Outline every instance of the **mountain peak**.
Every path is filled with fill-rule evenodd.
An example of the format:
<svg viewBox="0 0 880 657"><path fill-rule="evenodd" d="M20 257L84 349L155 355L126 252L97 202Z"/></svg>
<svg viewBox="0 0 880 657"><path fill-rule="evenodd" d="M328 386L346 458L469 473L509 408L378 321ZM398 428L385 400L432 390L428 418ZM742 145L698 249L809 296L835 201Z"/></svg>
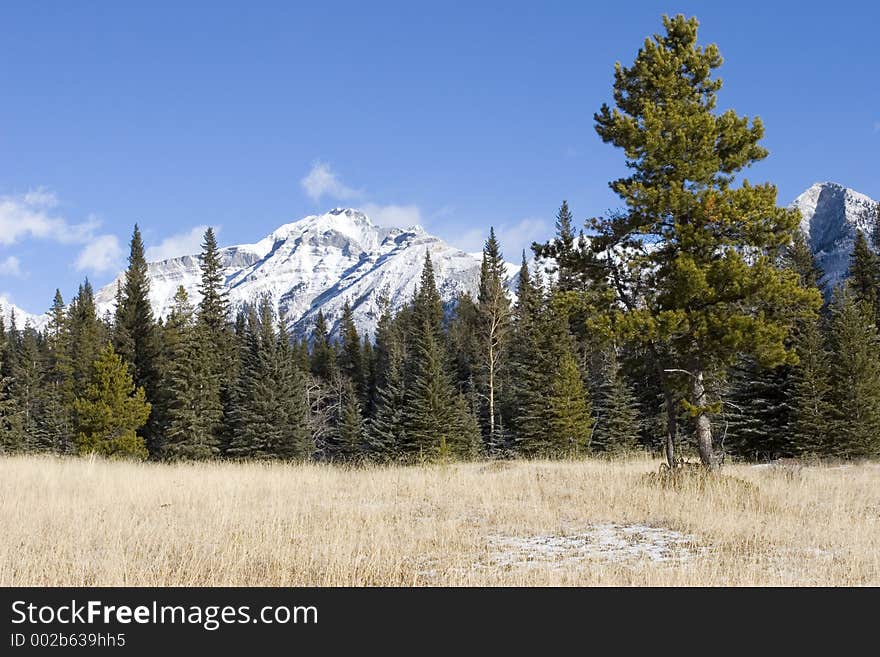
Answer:
<svg viewBox="0 0 880 657"><path fill-rule="evenodd" d="M839 183L832 181L819 181L814 183L809 187L807 191L815 189L828 188L832 188L842 190L848 189L847 187Z"/></svg>
<svg viewBox="0 0 880 657"><path fill-rule="evenodd" d="M790 206L801 211L801 229L806 236L819 265L825 273L829 292L844 280L848 272L850 255L858 232L871 234L876 220L878 202L864 194L835 182L816 182L796 198Z"/></svg>
<svg viewBox="0 0 880 657"><path fill-rule="evenodd" d="M476 294L479 280L480 261L426 232L423 227L391 228L375 225L364 212L353 208L339 207L280 226L257 243L225 247L219 251L232 314L266 296L286 318L292 333L302 335L310 334L319 309L328 319L334 332L346 301L352 306L354 320L359 332L372 335L386 299L395 311L411 300L421 274L426 248L431 252L438 288L444 301L450 302L460 293ZM151 304L157 316L165 317L170 309L178 286L185 287L193 304L199 303L199 258L184 256L148 265ZM101 313L113 307L116 285L115 280L97 292L96 302Z"/></svg>
<svg viewBox="0 0 880 657"><path fill-rule="evenodd" d="M355 218L368 219L364 213L354 208L336 207L324 214L335 215L346 215Z"/></svg>

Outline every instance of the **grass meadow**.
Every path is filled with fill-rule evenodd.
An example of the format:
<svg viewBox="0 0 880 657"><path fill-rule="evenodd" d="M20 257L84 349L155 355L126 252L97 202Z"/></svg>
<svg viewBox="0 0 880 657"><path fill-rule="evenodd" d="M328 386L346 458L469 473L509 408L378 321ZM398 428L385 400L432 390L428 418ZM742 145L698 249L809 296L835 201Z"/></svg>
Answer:
<svg viewBox="0 0 880 657"><path fill-rule="evenodd" d="M242 463L164 464L49 457L23 456L0 458L0 585L141 586L253 585L295 586L674 585L880 585L880 465L871 463L826 465L727 465L718 473L685 472L673 478L659 475L659 462L643 457L617 460L489 462L407 467L350 467L316 464Z"/></svg>

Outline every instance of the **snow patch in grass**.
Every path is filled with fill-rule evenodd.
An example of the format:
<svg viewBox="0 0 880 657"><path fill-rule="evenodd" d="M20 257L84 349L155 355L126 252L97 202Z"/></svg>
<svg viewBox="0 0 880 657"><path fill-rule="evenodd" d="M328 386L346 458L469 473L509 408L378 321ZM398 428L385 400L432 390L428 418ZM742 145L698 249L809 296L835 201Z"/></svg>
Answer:
<svg viewBox="0 0 880 657"><path fill-rule="evenodd" d="M515 566L599 560L618 562L647 560L654 562L683 562L706 552L707 548L698 546L696 537L666 528L635 524L602 523L590 526L581 533L566 535L510 536L495 535L488 538L491 564L497 566Z"/></svg>

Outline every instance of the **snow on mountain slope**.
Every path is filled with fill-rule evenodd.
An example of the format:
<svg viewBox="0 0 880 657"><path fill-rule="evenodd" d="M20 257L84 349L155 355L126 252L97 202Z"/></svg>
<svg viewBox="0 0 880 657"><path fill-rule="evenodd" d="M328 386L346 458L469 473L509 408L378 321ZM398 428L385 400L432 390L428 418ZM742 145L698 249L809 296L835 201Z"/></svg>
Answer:
<svg viewBox="0 0 880 657"><path fill-rule="evenodd" d="M832 290L846 278L855 239L860 230L870 238L873 232L878 203L865 195L833 182L823 182L814 184L795 199L791 206L800 210L802 215L801 227L820 266L825 273L828 291Z"/></svg>
<svg viewBox="0 0 880 657"><path fill-rule="evenodd" d="M449 303L461 292L477 295L481 253L465 253L415 225L406 229L375 226L363 212L338 208L325 213L283 225L257 243L226 247L220 250L225 283L233 313L267 295L278 309L284 313L292 334L305 335L311 331L317 311L322 310L335 333L345 301L350 302L358 330L372 336L385 298L396 311L412 298L420 277L426 251L430 252L441 297ZM827 182L814 184L790 204L802 211L802 227L831 287L840 283L847 274L849 258L857 231L872 232L877 202L840 184ZM167 317L178 285L184 285L194 306L201 299L198 290L201 275L198 255L188 255L148 264L152 303L158 317ZM123 280L123 273L95 295L100 314L114 310L117 283ZM515 290L519 266L508 263L509 290ZM42 326L45 320L16 309L19 326L27 316L35 325Z"/></svg>
<svg viewBox="0 0 880 657"><path fill-rule="evenodd" d="M448 302L461 292L476 293L481 260L447 244L416 226L405 229L378 227L358 210L338 208L324 214L310 216L282 226L255 244L226 247L220 251L230 303L233 313L266 295L285 316L293 333L303 335L311 330L317 312L321 309L335 331L344 303L349 301L358 330L372 335L382 310L381 299L387 299L392 309L398 309L412 298L422 270L426 251L430 252L441 297ZM190 255L148 264L148 271L151 282L150 298L156 315L166 317L178 285L183 285L194 305L201 299L198 289L200 279L199 257ZM97 293L96 302L100 313L114 309L117 282L123 281L123 273Z"/></svg>
<svg viewBox="0 0 880 657"><path fill-rule="evenodd" d="M16 327L20 329L25 328L28 324L37 330L42 331L48 322L48 314L38 315L29 313L11 302L5 295L0 295L0 314L4 322L5 327L9 328L12 322L13 316Z"/></svg>

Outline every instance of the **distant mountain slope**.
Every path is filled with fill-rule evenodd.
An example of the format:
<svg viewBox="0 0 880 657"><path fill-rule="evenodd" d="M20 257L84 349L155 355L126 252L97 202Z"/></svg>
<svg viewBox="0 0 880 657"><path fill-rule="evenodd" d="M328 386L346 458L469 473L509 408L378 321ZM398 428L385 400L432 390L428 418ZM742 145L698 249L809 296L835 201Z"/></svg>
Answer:
<svg viewBox="0 0 880 657"><path fill-rule="evenodd" d="M481 253L466 253L427 233L422 227L390 228L375 226L365 214L356 210L339 208L283 225L258 242L221 248L225 280L233 313L267 295L287 319L290 331L301 336L310 332L318 310L323 311L334 332L346 301L351 304L357 329L372 336L382 307L381 300L385 298L396 311L411 299L420 277L426 251L431 253L441 297L449 303L462 291L477 295ZM832 181L813 184L790 204L802 212L801 226L824 272L830 289L845 279L855 238L859 230L872 234L878 201ZM157 316L166 317L178 285L183 285L195 305L200 299L198 288L201 275L198 255L188 255L148 264L152 303ZM29 314L0 297L3 315L7 322L13 309L20 328L28 321L37 328L44 328L47 316ZM95 295L100 315L114 308L117 283L123 281L123 273ZM516 289L518 265L508 264L510 293Z"/></svg>
<svg viewBox="0 0 880 657"><path fill-rule="evenodd" d="M0 312L6 328L9 328L12 323L13 319L17 328L22 329L28 324L39 331L46 327L48 320L47 314L38 315L30 313L22 309L13 303L4 295L0 295Z"/></svg>
<svg viewBox="0 0 880 657"><path fill-rule="evenodd" d="M334 330L346 301L350 302L358 330L372 335L381 312L381 298L387 299L393 309L398 309L412 298L422 270L426 251L431 253L441 297L448 302L461 292L477 293L480 267L479 258L453 247L415 225L406 229L378 227L358 210L338 208L324 214L310 216L282 226L255 244L232 246L220 250L231 307L235 311L267 295L285 315L293 333L302 335L310 331L318 310L323 311ZM183 285L195 305L199 300L200 269L198 256L183 256L149 264L148 271L151 282L151 301L157 315L164 317L170 309L177 286ZM117 282L125 276L121 275L97 293L96 302L100 313L114 309Z"/></svg>
<svg viewBox="0 0 880 657"><path fill-rule="evenodd" d="M802 215L801 228L808 238L808 242L820 266L825 273L827 286L830 291L846 278L855 239L859 231L863 231L870 240L876 219L878 202L865 195L839 184L831 182L814 183L790 205L799 209Z"/></svg>

